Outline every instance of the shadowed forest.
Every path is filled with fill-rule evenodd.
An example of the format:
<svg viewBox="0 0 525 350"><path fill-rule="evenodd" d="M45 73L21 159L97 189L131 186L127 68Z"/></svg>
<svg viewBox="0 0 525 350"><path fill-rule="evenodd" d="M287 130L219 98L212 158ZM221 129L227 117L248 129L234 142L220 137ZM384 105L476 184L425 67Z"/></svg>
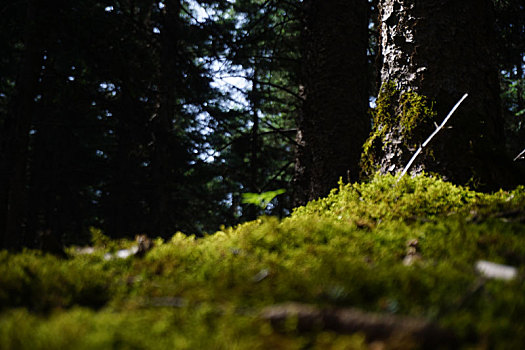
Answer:
<svg viewBox="0 0 525 350"><path fill-rule="evenodd" d="M524 344L525 284L525 6L515 0L377 0L361 1L339 0L227 0L102 1L24 0L0 4L0 345L0 349L247 349L515 349Z"/></svg>
<svg viewBox="0 0 525 350"><path fill-rule="evenodd" d="M2 4L0 99L0 228L4 247L37 247L38 235L48 232L65 244L89 242L89 227L101 228L110 237L133 237L137 234L168 237L178 230L200 235L265 214L285 217L296 206L328 194L341 177L345 181L365 180L376 171L397 173L463 94L470 95L447 126L411 169L439 174L454 182L483 190L509 189L522 182L523 160L511 161L524 149L523 5L518 1L483 1L484 7L467 1L459 8L437 2L418 8L402 1L384 2L381 14L377 2L307 1L105 1L52 1L45 4L31 0ZM286 189L264 209L243 201L243 193L260 193ZM380 93L381 85L399 90Z"/></svg>

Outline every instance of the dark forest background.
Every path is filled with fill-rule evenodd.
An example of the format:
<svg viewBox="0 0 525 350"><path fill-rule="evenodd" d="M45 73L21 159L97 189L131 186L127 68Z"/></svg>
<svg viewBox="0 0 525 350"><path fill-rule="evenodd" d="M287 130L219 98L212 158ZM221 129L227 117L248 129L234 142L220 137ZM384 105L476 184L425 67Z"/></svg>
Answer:
<svg viewBox="0 0 525 350"><path fill-rule="evenodd" d="M305 105L303 84L315 70L304 70L309 58L305 38L312 34L305 30L305 23L326 12L309 12L308 2L275 0L201 1L90 0L78 1L50 0L12 1L0 5L0 231L6 246L35 246L39 234L47 231L67 244L89 241L89 227L100 228L111 237L127 237L142 233L166 237L178 231L199 235L212 233L222 225L232 225L264 214L286 216L294 206L304 201L297 175L296 159L300 156L300 138L296 137ZM522 1L494 1L495 52L498 64L505 132L506 153L515 157L525 146L525 76L524 71L525 31ZM374 101L379 92L378 61L378 13L376 0L362 8L367 62L364 74L368 76L358 93L366 100ZM243 202L243 193L261 193L286 189L265 208ZM346 29L331 34L330 40L344 42L351 33ZM365 110L365 125L371 124L371 118ZM354 171L346 180L358 180Z"/></svg>

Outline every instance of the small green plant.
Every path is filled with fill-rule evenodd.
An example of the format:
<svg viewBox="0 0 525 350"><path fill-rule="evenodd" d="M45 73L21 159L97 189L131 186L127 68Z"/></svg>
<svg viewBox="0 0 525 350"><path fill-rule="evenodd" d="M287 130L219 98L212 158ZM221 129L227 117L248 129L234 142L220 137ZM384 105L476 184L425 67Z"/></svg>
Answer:
<svg viewBox="0 0 525 350"><path fill-rule="evenodd" d="M102 232L102 230L94 227L89 227L89 231L91 235L91 242L94 246L99 247L104 247L104 248L109 246L111 242L111 239Z"/></svg>
<svg viewBox="0 0 525 350"><path fill-rule="evenodd" d="M264 192L262 193L242 193L242 202L245 204L254 204L262 209L266 209L269 204L273 199L279 195L283 194L287 191L284 189L279 189L277 190Z"/></svg>

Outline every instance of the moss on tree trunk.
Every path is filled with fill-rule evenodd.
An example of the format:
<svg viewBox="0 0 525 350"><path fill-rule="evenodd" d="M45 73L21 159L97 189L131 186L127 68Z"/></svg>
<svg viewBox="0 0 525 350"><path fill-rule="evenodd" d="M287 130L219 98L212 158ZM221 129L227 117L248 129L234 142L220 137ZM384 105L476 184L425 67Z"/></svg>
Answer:
<svg viewBox="0 0 525 350"><path fill-rule="evenodd" d="M458 110L447 125L453 127L441 131L429 145L428 149L415 162L411 172L425 171L437 173L456 183L474 185L480 189L496 189L500 187L511 187L523 180L504 152L503 124L497 70L493 52L494 44L492 5L489 0L446 1L438 0L419 2L404 0L383 0L380 4L380 45L382 66L380 74L383 85L374 114L374 124L372 134L366 143L362 161L365 173L371 174L375 169L384 173L401 171L419 144L425 140L434 129L434 123L441 123L449 111L464 93L469 93L469 97Z"/></svg>
<svg viewBox="0 0 525 350"><path fill-rule="evenodd" d="M361 162L363 176L371 175L377 171L384 173L400 171L408 161L419 145L424 141L422 129L431 130L432 121L436 119L436 113L433 107L433 102L422 96L412 91L405 91L399 90L394 82L388 81L382 85L376 106L372 113L374 129L364 146ZM432 156L432 149L427 147L421 158L427 158Z"/></svg>

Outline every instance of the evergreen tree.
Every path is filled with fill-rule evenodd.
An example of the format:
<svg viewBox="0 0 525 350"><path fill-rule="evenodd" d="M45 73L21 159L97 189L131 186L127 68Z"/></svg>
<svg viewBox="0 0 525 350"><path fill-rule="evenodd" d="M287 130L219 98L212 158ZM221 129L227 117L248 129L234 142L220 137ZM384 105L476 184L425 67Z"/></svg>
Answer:
<svg viewBox="0 0 525 350"><path fill-rule="evenodd" d="M502 100L504 107L504 113L507 148L513 157L517 155L525 146L525 27L525 6L522 1L512 0L507 0L503 1L495 0L496 10L496 25L498 37L498 43L497 47L498 61L501 74L502 94Z"/></svg>
<svg viewBox="0 0 525 350"><path fill-rule="evenodd" d="M298 91L298 79L299 61L298 45L299 21L297 4L277 1L249 1L237 1L226 14L221 15L219 21L229 20L228 12L235 14L235 27L230 29L232 35L225 55L221 57L221 68L215 72L226 85L232 103L223 104L226 112L237 117L223 119L217 126L217 131L214 135L214 140L220 151L215 157L220 176L228 185L231 208L229 217L234 220L252 219L261 214L283 215L289 212L291 189L290 183L293 172L293 149L295 145L295 120L300 102ZM242 196L246 193L261 193L284 188L287 192L276 199L264 210L251 204L243 203ZM245 88L230 85L231 77L244 82Z"/></svg>

